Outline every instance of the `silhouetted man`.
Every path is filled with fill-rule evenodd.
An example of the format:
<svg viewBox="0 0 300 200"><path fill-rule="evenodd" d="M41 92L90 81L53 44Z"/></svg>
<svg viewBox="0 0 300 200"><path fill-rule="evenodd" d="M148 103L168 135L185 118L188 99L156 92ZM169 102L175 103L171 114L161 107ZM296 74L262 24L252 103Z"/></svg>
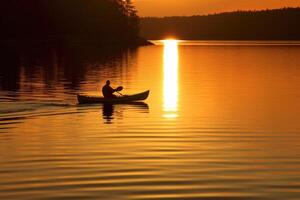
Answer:
<svg viewBox="0 0 300 200"><path fill-rule="evenodd" d="M107 98L116 98L116 95L112 94L117 91L117 89L113 89L110 85L110 81L108 80L107 80L105 85L103 86L102 91L104 97Z"/></svg>

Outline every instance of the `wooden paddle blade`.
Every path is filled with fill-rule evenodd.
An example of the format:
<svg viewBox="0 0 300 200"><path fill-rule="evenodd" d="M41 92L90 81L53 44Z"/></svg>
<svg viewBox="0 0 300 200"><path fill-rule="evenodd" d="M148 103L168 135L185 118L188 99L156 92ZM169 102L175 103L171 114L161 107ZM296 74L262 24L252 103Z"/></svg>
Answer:
<svg viewBox="0 0 300 200"><path fill-rule="evenodd" d="M123 89L122 85L121 87L120 85L119 87L117 87L116 91L119 92L117 91L122 91Z"/></svg>

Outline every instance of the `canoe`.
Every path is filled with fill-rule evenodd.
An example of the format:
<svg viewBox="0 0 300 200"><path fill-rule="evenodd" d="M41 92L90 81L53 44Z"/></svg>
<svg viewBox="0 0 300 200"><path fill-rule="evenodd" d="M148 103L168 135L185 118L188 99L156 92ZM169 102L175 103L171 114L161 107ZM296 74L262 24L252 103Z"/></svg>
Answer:
<svg viewBox="0 0 300 200"><path fill-rule="evenodd" d="M133 102L146 100L148 98L150 91L148 90L146 91L141 93L130 95L125 95L115 98L107 98L95 96L77 95L77 97L79 104L85 104L102 103L106 103L117 104L128 103Z"/></svg>

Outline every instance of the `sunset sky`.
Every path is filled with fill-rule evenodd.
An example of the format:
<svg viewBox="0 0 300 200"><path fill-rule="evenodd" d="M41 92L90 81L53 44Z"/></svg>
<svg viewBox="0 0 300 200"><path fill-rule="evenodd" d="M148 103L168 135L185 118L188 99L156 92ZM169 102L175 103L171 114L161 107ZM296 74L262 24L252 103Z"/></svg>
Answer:
<svg viewBox="0 0 300 200"><path fill-rule="evenodd" d="M191 15L197 15L213 13L228 11L241 10L248 10L272 8L291 7L300 7L300 0L182 0L133 0L134 3L138 11L140 16L168 16Z"/></svg>

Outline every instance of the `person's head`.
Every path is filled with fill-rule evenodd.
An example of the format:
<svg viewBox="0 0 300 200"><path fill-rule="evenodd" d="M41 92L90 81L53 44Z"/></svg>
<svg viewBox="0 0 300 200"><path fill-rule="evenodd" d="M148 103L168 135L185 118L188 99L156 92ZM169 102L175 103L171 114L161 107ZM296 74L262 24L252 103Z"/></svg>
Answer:
<svg viewBox="0 0 300 200"><path fill-rule="evenodd" d="M106 85L110 85L110 80L107 80L106 83Z"/></svg>

